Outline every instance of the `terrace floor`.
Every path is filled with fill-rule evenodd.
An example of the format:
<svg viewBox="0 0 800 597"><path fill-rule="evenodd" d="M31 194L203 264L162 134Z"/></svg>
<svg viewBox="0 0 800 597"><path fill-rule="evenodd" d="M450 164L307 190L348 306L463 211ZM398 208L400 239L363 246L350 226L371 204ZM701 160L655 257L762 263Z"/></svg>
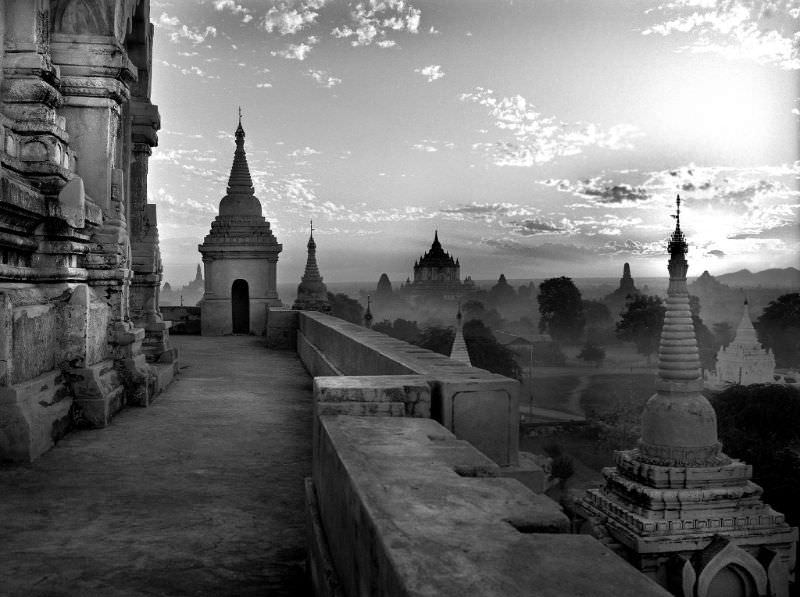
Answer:
<svg viewBox="0 0 800 597"><path fill-rule="evenodd" d="M309 592L304 565L305 554L303 478L311 474L311 380L294 353L265 350L262 339L246 336L213 338L173 337L181 352L181 376L147 409L123 409L108 428L73 432L31 465L0 467L0 594L13 596L304 595Z"/></svg>

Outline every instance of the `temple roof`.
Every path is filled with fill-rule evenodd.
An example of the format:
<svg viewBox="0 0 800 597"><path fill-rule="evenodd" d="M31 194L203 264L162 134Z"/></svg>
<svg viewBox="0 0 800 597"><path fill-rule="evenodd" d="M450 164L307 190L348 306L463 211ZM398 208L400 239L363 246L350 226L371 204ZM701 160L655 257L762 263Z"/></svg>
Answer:
<svg viewBox="0 0 800 597"><path fill-rule="evenodd" d="M244 147L245 132L242 125L240 112L239 122L235 134L236 147L227 188L227 193L220 202L219 211L219 216L262 216L262 208L260 202L254 195L254 190Z"/></svg>
<svg viewBox="0 0 800 597"><path fill-rule="evenodd" d="M415 265L415 269L419 267L430 267L434 268L451 267L453 268L458 267L457 261L448 253L443 250L438 238L438 229L435 233L434 240L429 251L425 253Z"/></svg>

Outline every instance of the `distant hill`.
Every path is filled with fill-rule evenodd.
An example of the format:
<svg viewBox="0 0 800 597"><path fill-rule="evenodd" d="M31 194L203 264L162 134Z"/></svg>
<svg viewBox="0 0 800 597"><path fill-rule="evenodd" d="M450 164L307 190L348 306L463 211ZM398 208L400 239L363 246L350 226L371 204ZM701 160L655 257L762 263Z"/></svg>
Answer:
<svg viewBox="0 0 800 597"><path fill-rule="evenodd" d="M758 287L787 288L800 289L800 270L793 267L781 269L773 268L754 273L746 269L743 269L732 273L720 275L715 277L717 281L731 287Z"/></svg>

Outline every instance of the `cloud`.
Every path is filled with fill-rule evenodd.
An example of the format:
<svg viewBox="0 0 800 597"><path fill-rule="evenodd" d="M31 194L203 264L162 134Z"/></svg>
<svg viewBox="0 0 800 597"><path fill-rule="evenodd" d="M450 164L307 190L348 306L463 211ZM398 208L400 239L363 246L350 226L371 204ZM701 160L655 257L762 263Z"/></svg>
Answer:
<svg viewBox="0 0 800 597"><path fill-rule="evenodd" d="M549 179L538 182L547 186L553 186L561 192L568 192L578 197L589 199L604 205L613 204L621 206L631 206L648 200L651 196L647 189L640 186L635 186L625 183L616 184L602 177L597 177L574 182L565 179L557 180Z"/></svg>
<svg viewBox="0 0 800 597"><path fill-rule="evenodd" d="M718 258L722 258L726 257L726 255L723 251L719 250L710 250L705 253L705 254L709 256L717 257Z"/></svg>
<svg viewBox="0 0 800 597"><path fill-rule="evenodd" d="M632 125L622 124L603 130L593 123L564 123L553 117L544 117L521 95L497 98L492 90L477 86L472 92L459 95L461 101L477 104L487 109L489 115L494 121L495 128L507 134L509 138L493 142L481 142L473 144L473 149L481 150L488 154L495 165L526 167L549 162L559 157L581 154L586 148L594 146L613 150L632 149L632 141L642 134Z"/></svg>
<svg viewBox="0 0 800 597"><path fill-rule="evenodd" d="M437 152L443 149L452 149L456 146L453 142L445 141L440 141L428 139L424 139L420 142L412 145L411 147L416 150L430 153Z"/></svg>
<svg viewBox="0 0 800 597"><path fill-rule="evenodd" d="M273 86L271 83L267 82L263 82L261 83L257 83L256 86L258 88L272 88Z"/></svg>
<svg viewBox="0 0 800 597"><path fill-rule="evenodd" d="M552 222L537 218L538 219L526 220L517 223L516 233L525 236L529 236L543 234L561 234L566 232L567 228L559 226Z"/></svg>
<svg viewBox="0 0 800 597"><path fill-rule="evenodd" d="M424 67L414 69L414 73L415 72L427 78L429 83L439 79L444 77L445 73L441 69L441 65L429 65Z"/></svg>
<svg viewBox="0 0 800 597"><path fill-rule="evenodd" d="M800 69L800 4L795 0L674 0L646 12L663 14L664 20L643 30L644 35L658 34L665 36L678 34L692 37L691 42L680 50L696 53L713 53L732 59L747 59L763 64L770 64L786 70Z"/></svg>
<svg viewBox="0 0 800 597"><path fill-rule="evenodd" d="M162 60L157 60L158 63L177 70L183 75L194 75L204 79L220 79L219 75L212 75L196 66L183 67L177 64Z"/></svg>
<svg viewBox="0 0 800 597"><path fill-rule="evenodd" d="M550 261L560 263L566 262L573 263L582 263L592 259L596 259L597 255L593 249L582 247L572 244L546 243L539 245L532 245L524 242L502 238L489 238L480 240L480 243L494 249L502 255L513 257L520 257L535 261Z"/></svg>
<svg viewBox="0 0 800 597"><path fill-rule="evenodd" d="M331 88L342 83L342 79L337 77L329 76L327 71L310 69L307 72L307 76L311 77L319 86L326 88Z"/></svg>
<svg viewBox="0 0 800 597"><path fill-rule="evenodd" d="M350 39L353 46L367 46L374 43L382 47L392 47L395 43L383 43L393 41L386 38L388 32L405 32L413 34L418 33L421 16L421 11L410 5L404 0L370 0L366 2L358 2L350 13L351 22L345 25L334 28L331 33L334 37L342 39Z"/></svg>
<svg viewBox="0 0 800 597"><path fill-rule="evenodd" d="M318 38L311 36L306 41L307 43L302 42L297 44L288 44L286 48L282 50L270 51L271 55L280 57L291 60L304 61L312 49L318 42Z"/></svg>
<svg viewBox="0 0 800 597"><path fill-rule="evenodd" d="M244 23L250 22L253 18L250 10L238 4L233 0L213 0L213 6L218 11L222 11L227 10L237 15L241 15Z"/></svg>
<svg viewBox="0 0 800 597"><path fill-rule="evenodd" d="M310 147L307 146L301 149L297 149L293 151L288 154L289 157L305 157L313 155L317 155L321 153L321 152Z"/></svg>
<svg viewBox="0 0 800 597"><path fill-rule="evenodd" d="M196 45L204 42L209 38L214 38L217 34L217 29L212 26L206 26L205 29L199 29L191 28L186 25L181 23L178 17L171 17L165 12L158 17L157 25L167 30L170 41L174 43L178 43L183 39L189 40Z"/></svg>
<svg viewBox="0 0 800 597"><path fill-rule="evenodd" d="M315 22L322 7L326 4L326 0L303 0L296 2L285 0L276 3L269 9L262 23L264 28L268 33L277 32L283 35L291 35L296 34Z"/></svg>

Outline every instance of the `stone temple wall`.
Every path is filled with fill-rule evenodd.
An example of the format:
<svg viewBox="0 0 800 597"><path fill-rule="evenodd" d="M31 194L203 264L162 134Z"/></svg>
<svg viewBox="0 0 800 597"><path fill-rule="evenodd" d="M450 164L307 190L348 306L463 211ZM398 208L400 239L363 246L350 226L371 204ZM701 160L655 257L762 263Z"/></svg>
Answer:
<svg viewBox="0 0 800 597"><path fill-rule="evenodd" d="M32 460L53 445L62 434L75 425L104 426L124 404L147 405L176 372L175 351L169 348L168 327L158 309L161 268L155 206L147 203L147 167L160 123L157 108L149 101L152 39L148 0L6 0L0 4L0 460Z"/></svg>

